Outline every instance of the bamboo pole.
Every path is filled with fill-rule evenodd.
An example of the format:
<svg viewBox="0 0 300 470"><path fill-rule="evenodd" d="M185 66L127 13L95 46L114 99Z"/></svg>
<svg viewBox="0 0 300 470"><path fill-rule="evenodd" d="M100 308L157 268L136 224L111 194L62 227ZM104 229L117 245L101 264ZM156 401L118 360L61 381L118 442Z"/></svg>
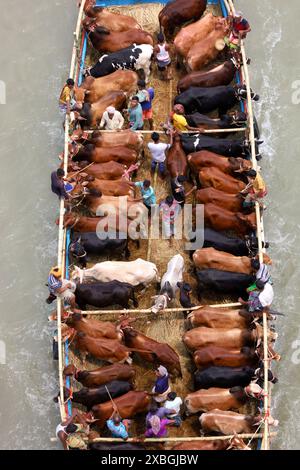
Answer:
<svg viewBox="0 0 300 470"><path fill-rule="evenodd" d="M253 168L257 169L256 151L255 144L254 121L251 97L250 82L246 57L244 43L241 39L241 50L243 62L243 66L242 71L247 91L247 102L249 122L249 138L251 145L251 151ZM269 400L269 393L268 370L269 363L268 358L267 327L268 327L267 314L263 311L264 349L264 410L265 416L267 419L270 407ZM261 219L259 204L256 202L255 206L257 225L257 233L259 253L259 259L261 263L263 260L263 252L265 251L263 248L263 226ZM262 447L263 450L269 450L269 428L268 421L266 418L264 425L264 429ZM224 0L229 13L230 9L234 14L235 10L234 5L232 0Z"/></svg>
<svg viewBox="0 0 300 470"><path fill-rule="evenodd" d="M225 133L232 132L236 133L239 132L243 132L247 131L247 127L242 127L242 128L212 129L208 129L201 131L203 132L197 131L181 131L182 134L200 134L198 133L204 134ZM164 133L166 132L159 129L157 130L141 130L137 131L138 133L145 134L151 134L155 132L159 134L166 134ZM117 131L113 130L100 130L100 132L103 133L114 133ZM95 129L91 130L84 131L90 134L94 132L99 130L100 129ZM125 130L127 129L122 129Z"/></svg>
<svg viewBox="0 0 300 470"><path fill-rule="evenodd" d="M60 394L59 401L61 420L65 420L66 414L64 405L64 383L63 372L64 354L61 329L61 316L63 307L61 299L57 299L57 320L58 342L58 358L59 380L59 384ZM64 204L64 200L60 200L59 230L58 228L58 266L62 268L62 272L64 272L65 266L65 254L66 232L63 226L64 213L65 211ZM83 0L80 8L77 22L74 42L69 77L71 78L75 77L76 72L75 67L77 55L77 45L79 37L85 2L87 0ZM69 117L66 115L65 124L64 149L64 167L65 173L67 176L68 160L69 129Z"/></svg>
<svg viewBox="0 0 300 470"><path fill-rule="evenodd" d="M241 434L218 436L210 436L188 437L176 437L154 438L129 438L125 441L120 438L94 438L96 439L82 438L86 441L90 443L103 442L111 443L116 442L125 443L123 442L138 443L144 443L167 442L187 442L208 441L221 440L221 441L233 439L235 437L242 439L259 439L263 437L263 433L249 434L245 433ZM56 442L59 440L55 437L50 439L51 442ZM273 432L269 434L272 436L276 436L278 432Z"/></svg>
<svg viewBox="0 0 300 470"><path fill-rule="evenodd" d="M234 308L242 306L240 303L230 303L228 304L221 304L205 305L201 305L189 308L179 308L181 307L173 308L168 308L160 311L160 313L164 313L194 311L203 308L207 307L218 308ZM83 314L92 315L116 314L132 314L147 313L151 313L151 308L146 309L133 309L111 310L100 310L82 311Z"/></svg>

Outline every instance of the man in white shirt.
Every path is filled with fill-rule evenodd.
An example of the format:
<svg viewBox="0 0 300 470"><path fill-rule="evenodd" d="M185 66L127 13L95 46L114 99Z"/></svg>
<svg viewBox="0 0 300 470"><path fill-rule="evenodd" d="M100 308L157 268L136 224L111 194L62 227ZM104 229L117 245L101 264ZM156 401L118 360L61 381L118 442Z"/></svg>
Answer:
<svg viewBox="0 0 300 470"><path fill-rule="evenodd" d="M114 108L113 106L109 106L105 111L103 114L101 121L100 126L101 129L110 130L118 130L122 129L124 123L124 119L121 113Z"/></svg>
<svg viewBox="0 0 300 470"><path fill-rule="evenodd" d="M171 146L173 142L173 134L170 134L170 143L168 144L160 142L160 137L157 132L153 132L151 136L152 142L148 143L148 148L151 154L152 159L151 166L151 173L154 174L157 164L158 166L159 175L164 179L166 175L166 167L165 163L166 157L166 152Z"/></svg>
<svg viewBox="0 0 300 470"><path fill-rule="evenodd" d="M181 398L174 392L170 392L167 396L168 400L166 401L164 405L164 409L168 409L176 412L169 415L168 414L168 418L173 420L175 421L174 425L178 427L181 425L182 420L180 414L180 408L183 402Z"/></svg>

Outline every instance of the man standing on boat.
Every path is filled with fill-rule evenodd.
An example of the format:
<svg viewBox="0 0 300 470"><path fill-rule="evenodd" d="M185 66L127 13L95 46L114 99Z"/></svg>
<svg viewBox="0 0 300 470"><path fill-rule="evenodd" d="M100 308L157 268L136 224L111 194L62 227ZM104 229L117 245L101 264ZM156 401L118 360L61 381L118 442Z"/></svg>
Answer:
<svg viewBox="0 0 300 470"><path fill-rule="evenodd" d="M73 79L69 78L63 88L60 95L59 102L59 107L60 111L64 118L65 118L66 114L69 115L72 109L76 104L76 102L74 98L74 91L75 83Z"/></svg>
<svg viewBox="0 0 300 470"><path fill-rule="evenodd" d="M81 313L81 311L76 308L75 294L74 293L76 289L76 284L73 282L62 278L62 270L57 266L52 268L49 274L48 279L48 286L50 294L48 300L47 298L47 303L52 303L55 298L59 298L68 303L71 307L74 313Z"/></svg>
<svg viewBox="0 0 300 470"><path fill-rule="evenodd" d="M65 188L64 179L65 174L64 169L60 168L55 171L51 173L51 189L53 193L57 195L60 199L69 199L69 197Z"/></svg>

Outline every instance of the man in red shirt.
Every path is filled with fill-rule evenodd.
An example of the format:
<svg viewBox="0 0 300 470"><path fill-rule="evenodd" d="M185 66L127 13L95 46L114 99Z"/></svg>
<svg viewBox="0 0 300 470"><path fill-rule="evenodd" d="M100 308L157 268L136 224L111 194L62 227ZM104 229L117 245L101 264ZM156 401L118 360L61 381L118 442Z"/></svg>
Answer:
<svg viewBox="0 0 300 470"><path fill-rule="evenodd" d="M243 16L241 12L236 12L235 14L231 16L232 31L232 35L237 39L245 39L248 32L252 31L251 30L250 24L248 22Z"/></svg>

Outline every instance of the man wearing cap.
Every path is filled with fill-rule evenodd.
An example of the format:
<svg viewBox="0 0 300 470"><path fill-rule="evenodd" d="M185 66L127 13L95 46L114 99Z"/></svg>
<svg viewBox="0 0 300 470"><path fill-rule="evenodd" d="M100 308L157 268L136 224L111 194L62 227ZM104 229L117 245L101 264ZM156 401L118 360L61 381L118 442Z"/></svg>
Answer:
<svg viewBox="0 0 300 470"><path fill-rule="evenodd" d="M76 289L76 284L73 282L62 278L62 270L57 266L52 268L49 274L48 279L48 287L50 294L47 300L46 300L48 304L52 303L55 298L59 298L69 303L74 312L80 313L80 310L75 308L76 303L75 300L75 295L74 293Z"/></svg>
<svg viewBox="0 0 300 470"><path fill-rule="evenodd" d="M108 106L103 114L100 124L100 129L111 130L118 130L122 129L124 123L124 119L121 113L114 108L113 106Z"/></svg>

